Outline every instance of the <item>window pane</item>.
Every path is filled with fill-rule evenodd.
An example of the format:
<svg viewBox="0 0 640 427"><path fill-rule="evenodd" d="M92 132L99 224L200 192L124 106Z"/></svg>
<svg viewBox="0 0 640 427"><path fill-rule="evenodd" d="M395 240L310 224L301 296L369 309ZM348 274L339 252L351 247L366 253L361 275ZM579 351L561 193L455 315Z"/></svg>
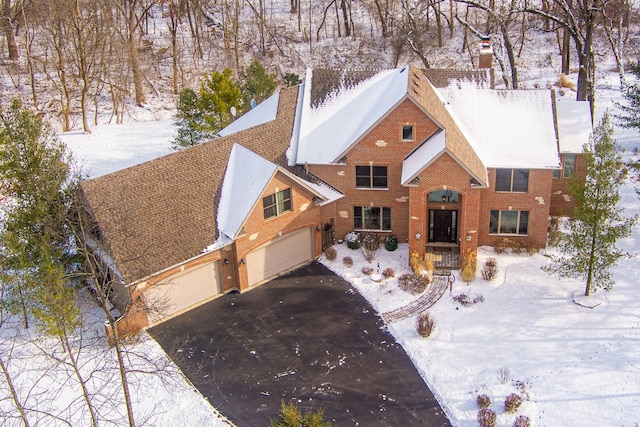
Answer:
<svg viewBox="0 0 640 427"><path fill-rule="evenodd" d="M491 210L490 217L490 226L489 233L496 234L498 233L498 227L499 211L497 210Z"/></svg>
<svg viewBox="0 0 640 427"><path fill-rule="evenodd" d="M391 209L389 208L383 208L383 214L382 229L385 230L391 230Z"/></svg>
<svg viewBox="0 0 640 427"><path fill-rule="evenodd" d="M512 192L528 192L528 187L529 169L515 169L513 172L513 181Z"/></svg>
<svg viewBox="0 0 640 427"><path fill-rule="evenodd" d="M264 208L264 218L267 219L278 216L277 215L276 206L274 205L267 207Z"/></svg>
<svg viewBox="0 0 640 427"><path fill-rule="evenodd" d="M519 227L518 234L525 235L529 234L528 233L528 220L529 212L527 211L521 211L520 214Z"/></svg>
<svg viewBox="0 0 640 427"><path fill-rule="evenodd" d="M511 169L496 169L496 178L495 191L511 191Z"/></svg>
<svg viewBox="0 0 640 427"><path fill-rule="evenodd" d="M264 218L266 219L277 216L277 213L275 203L275 194L274 194L264 197L263 198L263 204Z"/></svg>
<svg viewBox="0 0 640 427"><path fill-rule="evenodd" d="M354 229L361 229L363 228L362 219L362 207L358 206L354 206Z"/></svg>
<svg viewBox="0 0 640 427"><path fill-rule="evenodd" d="M371 166L356 166L356 188L371 188Z"/></svg>
<svg viewBox="0 0 640 427"><path fill-rule="evenodd" d="M292 210L291 199L291 189L286 189L277 193L278 207L278 214Z"/></svg>
<svg viewBox="0 0 640 427"><path fill-rule="evenodd" d="M499 234L516 234L517 230L518 220L518 211L500 211L500 225Z"/></svg>
<svg viewBox="0 0 640 427"><path fill-rule="evenodd" d="M380 207L364 207L364 229L380 229Z"/></svg>
<svg viewBox="0 0 640 427"><path fill-rule="evenodd" d="M565 155L564 156L564 167L563 176L564 178L568 178L572 176L575 172L576 162L576 155L574 154L567 154Z"/></svg>
<svg viewBox="0 0 640 427"><path fill-rule="evenodd" d="M553 178L559 178L560 174L560 170L556 169L554 169L553 172Z"/></svg>
<svg viewBox="0 0 640 427"><path fill-rule="evenodd" d="M405 140L413 140L413 126L411 125L404 125L402 128L402 139Z"/></svg>
<svg viewBox="0 0 640 427"><path fill-rule="evenodd" d="M373 188L387 188L387 166L372 166L373 174Z"/></svg>

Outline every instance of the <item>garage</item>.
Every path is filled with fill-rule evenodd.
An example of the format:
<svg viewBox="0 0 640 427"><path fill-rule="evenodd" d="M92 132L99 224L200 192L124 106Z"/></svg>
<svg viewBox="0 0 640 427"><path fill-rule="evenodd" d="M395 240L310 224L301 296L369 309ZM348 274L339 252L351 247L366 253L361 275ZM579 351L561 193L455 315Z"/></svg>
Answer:
<svg viewBox="0 0 640 427"><path fill-rule="evenodd" d="M188 308L198 305L207 301L212 297L222 292L219 261L215 261L194 267L181 272L172 277L168 281L154 286L145 293L147 303L151 309L149 316L150 323L156 323L172 316Z"/></svg>
<svg viewBox="0 0 640 427"><path fill-rule="evenodd" d="M283 272L305 263L313 259L313 236L311 228L306 228L285 235L249 253L246 258L249 286L254 286L272 278Z"/></svg>

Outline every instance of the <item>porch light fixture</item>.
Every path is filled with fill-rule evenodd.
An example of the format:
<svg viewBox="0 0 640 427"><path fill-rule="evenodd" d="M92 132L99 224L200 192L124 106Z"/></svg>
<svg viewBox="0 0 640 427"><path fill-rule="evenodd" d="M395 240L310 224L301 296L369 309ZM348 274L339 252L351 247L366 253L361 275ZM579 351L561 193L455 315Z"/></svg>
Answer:
<svg viewBox="0 0 640 427"><path fill-rule="evenodd" d="M319 225L317 226L316 227L316 231L319 231L317 232L321 231L321 227Z"/></svg>
<svg viewBox="0 0 640 427"><path fill-rule="evenodd" d="M227 258L224 259L224 263L225 265L229 264L229 259Z"/></svg>
<svg viewBox="0 0 640 427"><path fill-rule="evenodd" d="M446 202L447 200L446 201L446 197L444 194L442 197L442 202Z"/></svg>
<svg viewBox="0 0 640 427"><path fill-rule="evenodd" d="M243 264L244 266L245 262L244 258L243 258L241 259L240 260L240 264Z"/></svg>
<svg viewBox="0 0 640 427"><path fill-rule="evenodd" d="M466 237L466 241L469 242L473 239L472 238L471 234L467 234Z"/></svg>
<svg viewBox="0 0 640 427"><path fill-rule="evenodd" d="M416 232L415 236L416 240L420 240L421 236L421 233L420 232Z"/></svg>

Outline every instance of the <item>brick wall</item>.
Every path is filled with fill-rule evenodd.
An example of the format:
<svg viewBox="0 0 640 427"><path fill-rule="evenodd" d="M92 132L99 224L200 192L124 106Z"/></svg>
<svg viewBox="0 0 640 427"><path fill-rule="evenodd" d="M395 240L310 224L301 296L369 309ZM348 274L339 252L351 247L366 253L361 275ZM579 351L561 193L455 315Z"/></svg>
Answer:
<svg viewBox="0 0 640 427"><path fill-rule="evenodd" d="M423 141L438 129L434 122L418 107L411 100L404 100L384 117L351 148L346 154L347 159L345 164L335 165L308 165L310 171L344 193L345 197L337 201L333 207L337 238L342 239L346 233L353 230L353 206L391 207L391 232L380 231L380 235L395 234L400 242L408 242L409 188L401 186L402 160ZM388 189L355 189L355 165L371 165L388 166ZM402 125L413 124L414 136L412 141L402 141ZM328 221L328 216L324 221Z"/></svg>
<svg viewBox="0 0 640 427"><path fill-rule="evenodd" d="M554 216L567 216L571 215L575 206L575 200L570 196L569 187L570 179L563 177L561 169L559 178L553 179L552 186L550 214ZM586 175L585 162L584 155L579 154L576 159L576 165L575 178L584 179Z"/></svg>

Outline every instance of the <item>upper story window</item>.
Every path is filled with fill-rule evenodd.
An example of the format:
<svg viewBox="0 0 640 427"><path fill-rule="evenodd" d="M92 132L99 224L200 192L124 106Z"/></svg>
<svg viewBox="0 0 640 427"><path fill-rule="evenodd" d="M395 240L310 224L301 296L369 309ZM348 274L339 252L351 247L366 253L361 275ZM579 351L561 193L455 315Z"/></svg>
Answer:
<svg viewBox="0 0 640 427"><path fill-rule="evenodd" d="M528 191L529 169L497 169L496 172L495 191L512 192L520 192L525 193Z"/></svg>
<svg viewBox="0 0 640 427"><path fill-rule="evenodd" d="M402 128L402 140L405 141L413 141L414 139L414 126L412 125L403 125Z"/></svg>
<svg viewBox="0 0 640 427"><path fill-rule="evenodd" d="M368 165L366 166L356 166L356 188L363 189L388 189L387 170L387 166L382 166Z"/></svg>
<svg viewBox="0 0 640 427"><path fill-rule="evenodd" d="M563 164L562 173L562 178L570 178L575 174L577 154L563 154L562 157L562 166ZM560 170L553 170L553 178L560 178Z"/></svg>
<svg viewBox="0 0 640 427"><path fill-rule="evenodd" d="M292 210L291 189L289 188L264 197L263 198L263 204L264 220L275 217Z"/></svg>

